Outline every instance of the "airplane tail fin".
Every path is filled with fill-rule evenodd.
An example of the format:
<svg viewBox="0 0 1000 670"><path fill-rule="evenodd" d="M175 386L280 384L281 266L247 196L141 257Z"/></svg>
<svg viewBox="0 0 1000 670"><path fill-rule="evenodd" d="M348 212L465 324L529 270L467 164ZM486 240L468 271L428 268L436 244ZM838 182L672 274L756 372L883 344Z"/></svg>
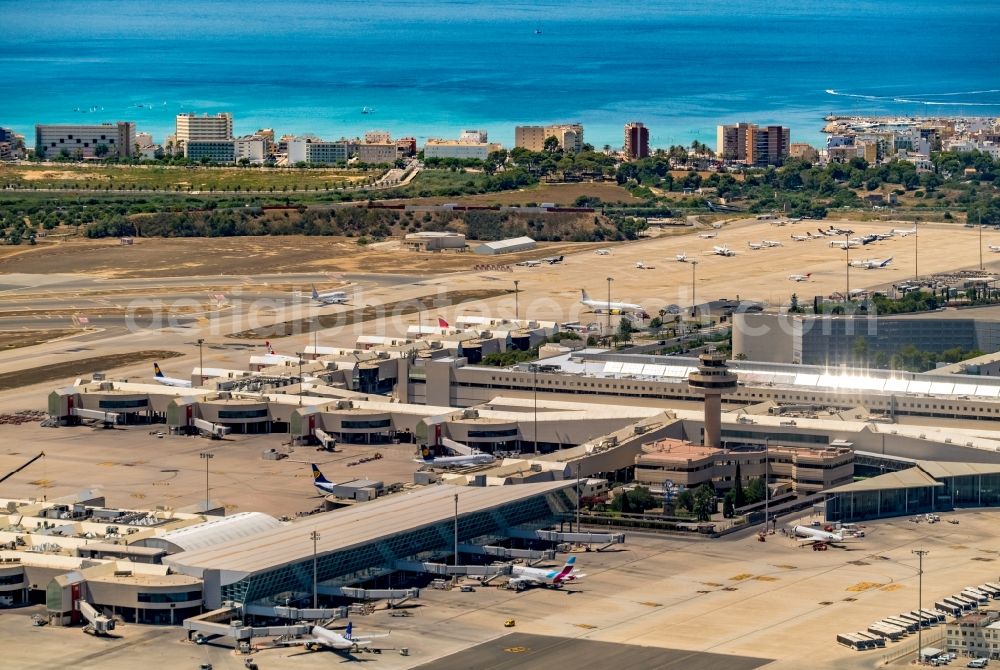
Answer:
<svg viewBox="0 0 1000 670"><path fill-rule="evenodd" d="M315 483L321 483L326 484L331 482L325 478L325 477L319 469L316 464L310 464Z"/></svg>
<svg viewBox="0 0 1000 670"><path fill-rule="evenodd" d="M587 301L589 300L589 297L587 293L586 289L581 289L582 301L586 302Z"/></svg>
<svg viewBox="0 0 1000 670"><path fill-rule="evenodd" d="M345 639L350 640L352 639L353 623L349 621L345 630L344 635Z"/></svg>
<svg viewBox="0 0 1000 670"><path fill-rule="evenodd" d="M310 286L312 290L311 295L312 299L317 300L319 299L319 294L314 284Z"/></svg>
<svg viewBox="0 0 1000 670"><path fill-rule="evenodd" d="M154 362L154 376L158 378L163 378L164 376L159 366L158 367L158 362Z"/></svg>
<svg viewBox="0 0 1000 670"><path fill-rule="evenodd" d="M272 355L274 354L274 350L270 342L269 341L265 341L265 347L267 351L267 353Z"/></svg>
<svg viewBox="0 0 1000 670"><path fill-rule="evenodd" d="M575 567L576 559L576 555L570 555L562 569L555 577L554 581L558 581L565 580L571 574Z"/></svg>
<svg viewBox="0 0 1000 670"><path fill-rule="evenodd" d="M810 278L812 273L806 273L806 275L805 275L807 279Z"/></svg>
<svg viewBox="0 0 1000 670"><path fill-rule="evenodd" d="M429 461L433 460L433 456L428 446L424 445L420 449L421 456L425 461Z"/></svg>
<svg viewBox="0 0 1000 670"><path fill-rule="evenodd" d="M441 328L449 328L450 326L448 322L446 320L439 316L438 319L438 327Z"/></svg>
<svg viewBox="0 0 1000 670"><path fill-rule="evenodd" d="M894 257L888 257L881 265L881 267L885 267L889 265L892 261Z"/></svg>

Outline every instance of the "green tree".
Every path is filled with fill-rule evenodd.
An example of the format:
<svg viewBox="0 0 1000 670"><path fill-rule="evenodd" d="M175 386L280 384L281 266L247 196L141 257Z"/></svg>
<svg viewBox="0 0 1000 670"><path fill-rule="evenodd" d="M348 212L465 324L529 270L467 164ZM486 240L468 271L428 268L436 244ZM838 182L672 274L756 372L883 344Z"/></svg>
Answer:
<svg viewBox="0 0 1000 670"><path fill-rule="evenodd" d="M766 492L766 487L762 478L755 478L750 480L746 489L746 493L748 504L752 504L760 502L764 500Z"/></svg>
<svg viewBox="0 0 1000 670"><path fill-rule="evenodd" d="M694 499L693 492L689 489L686 488L676 495L676 505L678 508L682 508L690 512L694 512Z"/></svg>
<svg viewBox="0 0 1000 670"><path fill-rule="evenodd" d="M706 521L710 520L714 505L714 491L706 484L702 484L694 493L693 512L699 521Z"/></svg>
<svg viewBox="0 0 1000 670"><path fill-rule="evenodd" d="M544 153L554 153L560 150L560 143L558 139L554 136L549 136L544 140L543 149Z"/></svg>
<svg viewBox="0 0 1000 670"><path fill-rule="evenodd" d="M629 342L632 338L632 334L636 331L630 319L626 318L622 318L619 322L617 333L619 340L623 342Z"/></svg>
<svg viewBox="0 0 1000 670"><path fill-rule="evenodd" d="M734 491L730 490L724 497L723 504L723 518L732 518L735 514Z"/></svg>
<svg viewBox="0 0 1000 670"><path fill-rule="evenodd" d="M747 504L747 498L743 487L741 469L740 463L738 461L736 465L734 488L732 489L734 506L737 508L741 508Z"/></svg>

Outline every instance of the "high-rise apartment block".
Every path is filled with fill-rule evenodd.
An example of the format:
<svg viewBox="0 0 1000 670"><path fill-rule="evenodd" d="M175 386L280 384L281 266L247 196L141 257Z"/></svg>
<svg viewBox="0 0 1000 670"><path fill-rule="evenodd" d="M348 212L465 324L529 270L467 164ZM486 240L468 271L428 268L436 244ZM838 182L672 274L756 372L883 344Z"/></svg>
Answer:
<svg viewBox="0 0 1000 670"><path fill-rule="evenodd" d="M112 123L89 125L36 125L35 151L38 156L51 158L62 156L76 158L101 157L129 157L133 155L135 140L135 122L118 122Z"/></svg>
<svg viewBox="0 0 1000 670"><path fill-rule="evenodd" d="M757 166L780 165L789 154L790 146L790 129L776 125L763 127L747 123L717 126L717 155L724 160L738 161Z"/></svg>
<svg viewBox="0 0 1000 670"><path fill-rule="evenodd" d="M583 147L583 126L579 124L560 124L562 125L539 126L515 126L515 147L524 148L532 151L539 152L544 150L545 142L549 137L555 137L559 146L563 151L579 153Z"/></svg>
<svg viewBox="0 0 1000 670"><path fill-rule="evenodd" d="M177 115L176 122L175 143L186 152L187 142L198 141L224 141L233 139L233 123L231 113L220 113L213 116L206 115L184 114Z"/></svg>
<svg viewBox="0 0 1000 670"><path fill-rule="evenodd" d="M624 132L625 136L624 141L624 148L625 154L628 159L635 159L644 158L649 156L649 132L642 122L632 122L625 125Z"/></svg>

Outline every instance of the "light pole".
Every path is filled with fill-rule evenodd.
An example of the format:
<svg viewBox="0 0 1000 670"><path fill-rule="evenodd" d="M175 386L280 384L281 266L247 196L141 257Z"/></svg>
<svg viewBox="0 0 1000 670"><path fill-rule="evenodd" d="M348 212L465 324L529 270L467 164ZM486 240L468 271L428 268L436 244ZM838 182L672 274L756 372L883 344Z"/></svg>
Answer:
<svg viewBox="0 0 1000 670"><path fill-rule="evenodd" d="M454 496L454 565L458 567L459 557L459 510L458 506L459 498L457 492Z"/></svg>
<svg viewBox="0 0 1000 670"><path fill-rule="evenodd" d="M607 297L607 334L610 339L611 333L611 285L613 281L613 277L607 277L608 288Z"/></svg>
<svg viewBox="0 0 1000 670"><path fill-rule="evenodd" d="M299 387L298 398L298 404L300 408L302 405L302 398L304 390L303 384L302 367L304 352L298 354L298 383Z"/></svg>
<svg viewBox="0 0 1000 670"><path fill-rule="evenodd" d="M696 269L698 262L696 259L691 262L692 272L692 306L691 311L692 319L696 314Z"/></svg>
<svg viewBox="0 0 1000 670"><path fill-rule="evenodd" d="M765 536L769 531L770 522L769 517L769 484L769 438L765 437L764 443L765 459L765 472L764 476L765 494Z"/></svg>
<svg viewBox="0 0 1000 670"><path fill-rule="evenodd" d="M202 386L204 382L203 363L203 349L204 339L200 337L197 342L199 349L199 386Z"/></svg>
<svg viewBox="0 0 1000 670"><path fill-rule="evenodd" d="M845 241L846 263L845 267L846 275L846 288L844 302L847 303L850 296L850 235L848 232L845 236Z"/></svg>
<svg viewBox="0 0 1000 670"><path fill-rule="evenodd" d="M538 438L537 415L537 394L538 390L537 379L537 372L538 368L537 364L532 364L533 380L533 426L534 448L533 453L538 454Z"/></svg>
<svg viewBox="0 0 1000 670"><path fill-rule="evenodd" d="M580 510L581 506L580 489L580 461L578 460L576 464L576 532L580 534Z"/></svg>
<svg viewBox="0 0 1000 670"><path fill-rule="evenodd" d="M917 549L919 550L911 550L912 553L918 556L918 611L922 610L922 582L923 570L922 565L923 557L930 552L927 550ZM922 655L922 625L917 628L918 630L917 663L922 663L921 653Z"/></svg>
<svg viewBox="0 0 1000 670"><path fill-rule="evenodd" d="M918 281L919 279L919 240L918 221L916 218L914 221L915 255L915 280Z"/></svg>
<svg viewBox="0 0 1000 670"><path fill-rule="evenodd" d="M313 596L312 603L313 609L318 609L318 603L317 572L317 543L321 536L319 532L314 530L310 534L310 538L313 543L313 584Z"/></svg>
<svg viewBox="0 0 1000 670"><path fill-rule="evenodd" d="M983 256L982 226L981 219L981 211L978 217L979 239L979 269L982 270L984 269Z"/></svg>
<svg viewBox="0 0 1000 670"><path fill-rule="evenodd" d="M519 290L518 288L520 280L514 280L515 296L515 321L519 321L519 313L518 294Z"/></svg>
<svg viewBox="0 0 1000 670"><path fill-rule="evenodd" d="M200 458L205 461L205 506L204 511L207 511L210 504L209 501L209 463L212 458L214 458L214 454L207 452L200 452Z"/></svg>

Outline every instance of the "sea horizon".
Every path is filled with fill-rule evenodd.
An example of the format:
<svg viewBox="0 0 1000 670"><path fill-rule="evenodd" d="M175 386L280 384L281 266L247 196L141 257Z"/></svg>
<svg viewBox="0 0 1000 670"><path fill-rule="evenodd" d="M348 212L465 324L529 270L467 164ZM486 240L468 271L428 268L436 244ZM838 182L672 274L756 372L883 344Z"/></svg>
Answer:
<svg viewBox="0 0 1000 670"><path fill-rule="evenodd" d="M1000 116L1000 85L994 72L1000 49L990 32L1000 21L1000 6L981 0L946 8L931 0L809 3L786 0L718 0L693 6L673 0L656 0L637 7L610 7L598 0L534 2L516 0L498 7L481 0L392 0L375 5L357 0L293 0L276 11L270 3L217 0L191 5L95 0L53 2L40 30L38 5L24 0L4 1L9 35L0 48L7 84L0 124L23 134L33 144L35 123L89 123L132 121L159 142L173 132L176 113L232 113L237 136L269 126L279 135L310 133L331 140L380 129L402 136L455 138L465 128L484 128L492 141L513 146L514 126L579 121L594 147L621 147L625 122L642 121L650 129L650 145L664 148L697 140L714 148L716 125L743 121L790 126L793 141L822 145L825 115Z"/></svg>

